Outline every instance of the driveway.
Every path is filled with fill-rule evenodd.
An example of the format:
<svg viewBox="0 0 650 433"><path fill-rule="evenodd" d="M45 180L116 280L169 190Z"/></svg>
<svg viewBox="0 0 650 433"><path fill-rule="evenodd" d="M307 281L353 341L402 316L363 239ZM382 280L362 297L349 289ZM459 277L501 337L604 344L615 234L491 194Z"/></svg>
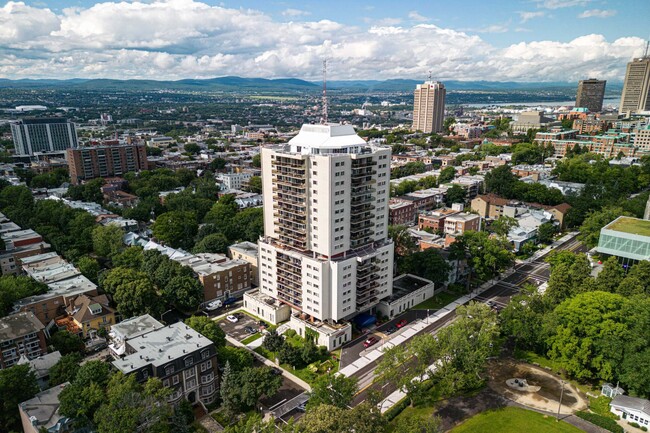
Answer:
<svg viewBox="0 0 650 433"><path fill-rule="evenodd" d="M259 326L256 320L245 314L241 313L239 315L239 320L235 323L230 322L225 318L217 322L222 328L226 334L240 341L244 340L246 338L251 335L245 331L245 327L250 326L257 330Z"/></svg>

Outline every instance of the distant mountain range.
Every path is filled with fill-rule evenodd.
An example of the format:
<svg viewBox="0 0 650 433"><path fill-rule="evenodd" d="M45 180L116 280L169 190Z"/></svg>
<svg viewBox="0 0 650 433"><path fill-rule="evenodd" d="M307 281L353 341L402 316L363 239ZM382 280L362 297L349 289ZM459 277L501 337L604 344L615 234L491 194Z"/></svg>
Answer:
<svg viewBox="0 0 650 433"><path fill-rule="evenodd" d="M174 81L97 79L69 79L65 80L43 79L22 79L18 80L0 79L0 89L5 88L25 89L34 88L63 88L85 90L134 90L147 91L167 89L172 90L243 91L278 92L309 92L318 91L322 86L320 82L313 82L292 78L279 79L247 78L234 76L206 79L186 79ZM578 83L556 82L505 82L483 81L462 81L451 80L443 82L449 91L486 91L490 92L507 91L521 91L562 90L575 89ZM388 80L338 80L328 81L328 88L332 90L364 92L410 92L422 81L406 79L390 79ZM607 82L607 93L620 93L623 84L619 82Z"/></svg>

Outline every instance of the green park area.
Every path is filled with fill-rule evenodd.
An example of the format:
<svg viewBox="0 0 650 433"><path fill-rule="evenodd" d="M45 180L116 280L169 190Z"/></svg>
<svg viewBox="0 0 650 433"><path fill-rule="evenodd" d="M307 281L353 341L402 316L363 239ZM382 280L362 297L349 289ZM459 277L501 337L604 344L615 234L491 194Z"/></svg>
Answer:
<svg viewBox="0 0 650 433"><path fill-rule="evenodd" d="M437 293L432 297L417 305L412 308L415 309L424 310L428 309L433 310L438 310L453 302L465 294L464 287L460 286L450 286L446 291L442 291Z"/></svg>
<svg viewBox="0 0 650 433"><path fill-rule="evenodd" d="M555 418L535 412L513 407L507 407L499 410L484 412L477 415L471 418L459 426L451 430L451 433L467 433L471 432L492 433L518 433L522 432L531 433L576 433L581 432L581 430L563 421L558 422Z"/></svg>

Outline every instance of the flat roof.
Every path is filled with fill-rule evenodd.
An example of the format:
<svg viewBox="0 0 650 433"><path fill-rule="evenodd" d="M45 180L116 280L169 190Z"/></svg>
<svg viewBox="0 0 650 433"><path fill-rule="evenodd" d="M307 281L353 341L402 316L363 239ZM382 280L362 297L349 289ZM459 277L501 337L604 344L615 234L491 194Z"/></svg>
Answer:
<svg viewBox="0 0 650 433"><path fill-rule="evenodd" d="M114 366L124 373L129 373L151 364L157 367L183 357L198 350L213 345L212 341L205 337L182 322L178 322L131 339L126 342L135 352L113 362Z"/></svg>
<svg viewBox="0 0 650 433"><path fill-rule="evenodd" d="M29 334L35 333L45 328L44 326L32 312L23 312L18 314L10 315L1 319L0 320L0 341L12 340Z"/></svg>
<svg viewBox="0 0 650 433"><path fill-rule="evenodd" d="M43 427L48 429L54 426L63 418L59 413L59 395L65 386L69 385L69 381L56 386L39 393L33 398L19 404L20 408L25 414L28 419L34 419L38 427Z"/></svg>
<svg viewBox="0 0 650 433"><path fill-rule="evenodd" d="M605 229L627 233L642 236L650 237L650 221L642 219L630 217L621 216L610 223L604 227Z"/></svg>
<svg viewBox="0 0 650 433"><path fill-rule="evenodd" d="M393 294L388 298L383 300L382 302L390 303L422 288L432 283L433 282L410 274L403 274L393 280Z"/></svg>

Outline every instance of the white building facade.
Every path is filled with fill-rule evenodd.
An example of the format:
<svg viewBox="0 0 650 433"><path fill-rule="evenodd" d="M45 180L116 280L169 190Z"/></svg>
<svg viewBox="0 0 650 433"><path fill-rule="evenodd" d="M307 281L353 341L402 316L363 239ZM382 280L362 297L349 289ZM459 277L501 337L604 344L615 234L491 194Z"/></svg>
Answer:
<svg viewBox="0 0 650 433"><path fill-rule="evenodd" d="M359 313L371 310L382 299L392 295L393 244L388 238L388 209L390 178L390 149L371 146L358 136L350 125L327 124L323 125L304 125L299 134L286 145L262 149L262 179L263 183L265 236L259 243L259 291L290 306L295 313L312 324L316 321L334 325Z"/></svg>

